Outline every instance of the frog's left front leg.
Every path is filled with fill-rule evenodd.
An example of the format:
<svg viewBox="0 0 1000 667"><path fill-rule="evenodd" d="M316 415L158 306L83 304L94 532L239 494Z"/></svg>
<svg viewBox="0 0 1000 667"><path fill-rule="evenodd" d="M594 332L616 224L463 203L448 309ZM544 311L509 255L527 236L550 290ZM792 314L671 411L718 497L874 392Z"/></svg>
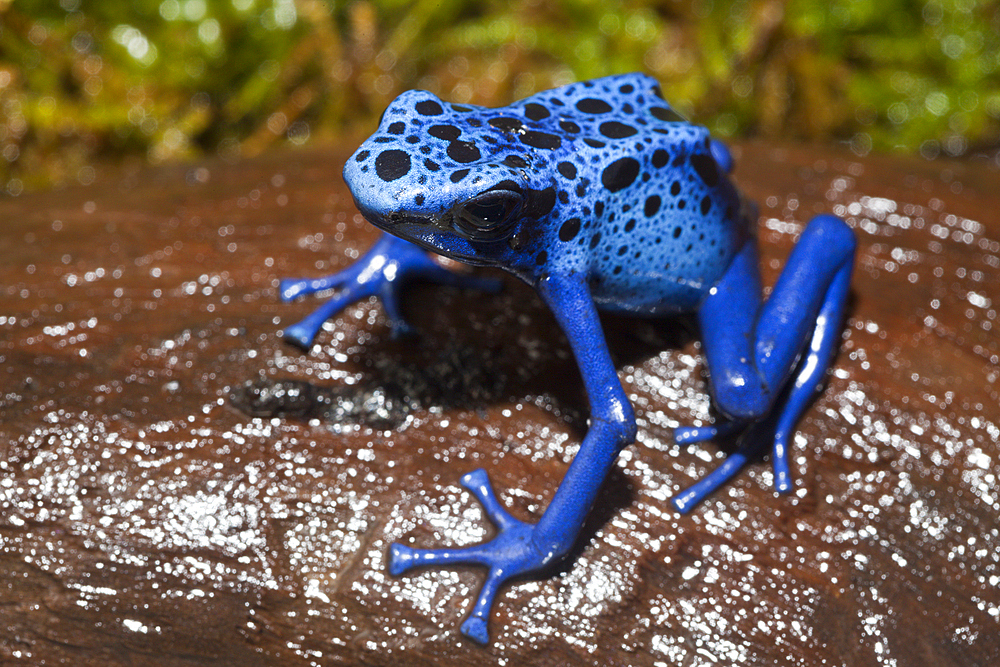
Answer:
<svg viewBox="0 0 1000 667"><path fill-rule="evenodd" d="M584 381L591 410L591 426L553 499L537 524L527 524L510 516L493 493L485 472L478 470L463 477L462 484L475 495L498 530L498 534L487 543L459 549L417 550L397 544L391 546L389 570L394 576L416 566L477 563L490 569L473 611L462 625L463 634L481 643L488 642L487 620L492 601L501 584L509 578L541 570L566 555L574 543L602 483L622 448L634 440L636 433L635 418L608 352L596 309L584 278L575 276L549 276L538 285L539 292L551 308L569 340Z"/></svg>

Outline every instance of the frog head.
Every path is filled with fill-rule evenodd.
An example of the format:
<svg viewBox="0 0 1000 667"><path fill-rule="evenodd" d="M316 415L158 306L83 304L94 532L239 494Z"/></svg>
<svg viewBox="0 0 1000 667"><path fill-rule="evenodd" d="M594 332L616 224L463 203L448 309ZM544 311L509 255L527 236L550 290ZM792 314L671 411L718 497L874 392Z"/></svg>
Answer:
<svg viewBox="0 0 1000 667"><path fill-rule="evenodd" d="M511 266L523 229L549 214L555 204L556 195L544 157L533 154L497 119L495 111L476 106L447 104L427 91L408 91L392 102L383 115L376 132L358 148L345 165L344 177L358 207L366 219L379 228L441 254L472 264Z"/></svg>

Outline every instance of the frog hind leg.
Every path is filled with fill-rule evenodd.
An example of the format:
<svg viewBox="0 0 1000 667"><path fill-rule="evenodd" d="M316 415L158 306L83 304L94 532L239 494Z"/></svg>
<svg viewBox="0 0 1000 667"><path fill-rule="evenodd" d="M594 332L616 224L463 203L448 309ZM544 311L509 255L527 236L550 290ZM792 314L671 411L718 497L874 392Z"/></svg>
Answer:
<svg viewBox="0 0 1000 667"><path fill-rule="evenodd" d="M701 306L698 315L715 404L728 421L719 426L677 430L678 442L690 442L745 427L736 451L706 477L674 497L673 504L684 513L730 479L767 441L770 434L776 488L783 493L791 490L788 442L795 425L821 386L840 337L856 246L855 236L846 223L831 214L814 217L803 232L768 300L762 304L756 245L748 242Z"/></svg>
<svg viewBox="0 0 1000 667"><path fill-rule="evenodd" d="M383 234L373 247L363 256L346 269L330 276L313 279L283 279L278 287L281 301L289 302L299 297L333 289L340 291L302 320L284 329L284 338L304 349L308 349L324 323L349 305L375 295L382 300L393 337L412 333L412 327L402 315L400 293L404 286L413 280L423 280L451 286L493 292L499 291L501 284L500 280L457 274L439 265L423 250L411 243L388 234Z"/></svg>

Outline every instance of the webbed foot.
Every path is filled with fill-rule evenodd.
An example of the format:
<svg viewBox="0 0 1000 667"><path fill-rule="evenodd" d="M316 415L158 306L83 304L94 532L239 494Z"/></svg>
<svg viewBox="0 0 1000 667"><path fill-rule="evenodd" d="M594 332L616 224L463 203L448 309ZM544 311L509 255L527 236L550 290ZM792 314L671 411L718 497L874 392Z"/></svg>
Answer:
<svg viewBox="0 0 1000 667"><path fill-rule="evenodd" d="M330 276L316 279L283 279L279 287L280 298L286 303L298 297L336 288L338 293L301 321L285 328L283 338L305 349L309 347L323 324L350 304L372 296L379 296L387 314L392 337L396 337L413 332L412 327L402 314L400 292L410 281L420 279L446 285L495 293L501 288L501 281L497 279L460 275L446 269L435 262L422 250L411 243L384 233L371 250L346 269Z"/></svg>
<svg viewBox="0 0 1000 667"><path fill-rule="evenodd" d="M495 537L485 543L464 548L444 549L416 549L396 543L390 546L389 570L392 575L399 575L414 567L429 566L437 567L464 564L472 564L486 566L489 572L471 612L461 627L461 633L482 644L489 642L487 623L492 603L501 585L509 578L543 569L560 556L541 547L536 539L537 526L513 518L502 506L491 487L486 471L479 469L463 476L460 483L475 496L498 531Z"/></svg>

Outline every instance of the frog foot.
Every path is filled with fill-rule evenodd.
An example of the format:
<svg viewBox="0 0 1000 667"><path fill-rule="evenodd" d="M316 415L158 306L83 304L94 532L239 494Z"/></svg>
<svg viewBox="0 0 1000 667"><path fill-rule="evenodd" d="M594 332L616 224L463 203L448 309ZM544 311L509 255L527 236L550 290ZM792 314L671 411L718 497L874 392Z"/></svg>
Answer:
<svg viewBox="0 0 1000 667"><path fill-rule="evenodd" d="M395 543L390 546L389 570L392 575L399 575L415 567L472 564L486 566L489 571L472 611L461 627L462 634L483 645L488 642L487 620L493 601L500 587L507 579L542 569L554 561L558 555L538 546L536 538L536 526L517 520L505 511L495 494L484 470L478 469L463 476L460 483L477 498L488 516L498 530L497 535L485 543L464 548L446 549L416 549Z"/></svg>
<svg viewBox="0 0 1000 667"><path fill-rule="evenodd" d="M329 276L315 279L284 279L280 282L279 294L282 301L289 302L298 297L336 288L338 293L301 321L285 328L283 338L307 350L322 326L326 321L351 304L372 296L381 298L393 338L411 333L414 329L402 314L400 294L403 288L412 280L424 280L446 285L495 293L501 288L501 280L456 274L437 264L422 250L413 244L385 233L366 254L345 270Z"/></svg>
<svg viewBox="0 0 1000 667"><path fill-rule="evenodd" d="M789 493L793 487L790 469L788 442L794 427L794 420L789 415L776 412L761 420L748 424L744 421L725 421L713 426L679 428L675 430L675 441L679 444L686 444L721 436L728 436L740 431L736 450L729 454L723 462L697 482L674 496L671 501L679 512L686 513L703 499L728 482L750 461L754 459L767 445L771 444L771 460L774 472L774 487L780 493Z"/></svg>

